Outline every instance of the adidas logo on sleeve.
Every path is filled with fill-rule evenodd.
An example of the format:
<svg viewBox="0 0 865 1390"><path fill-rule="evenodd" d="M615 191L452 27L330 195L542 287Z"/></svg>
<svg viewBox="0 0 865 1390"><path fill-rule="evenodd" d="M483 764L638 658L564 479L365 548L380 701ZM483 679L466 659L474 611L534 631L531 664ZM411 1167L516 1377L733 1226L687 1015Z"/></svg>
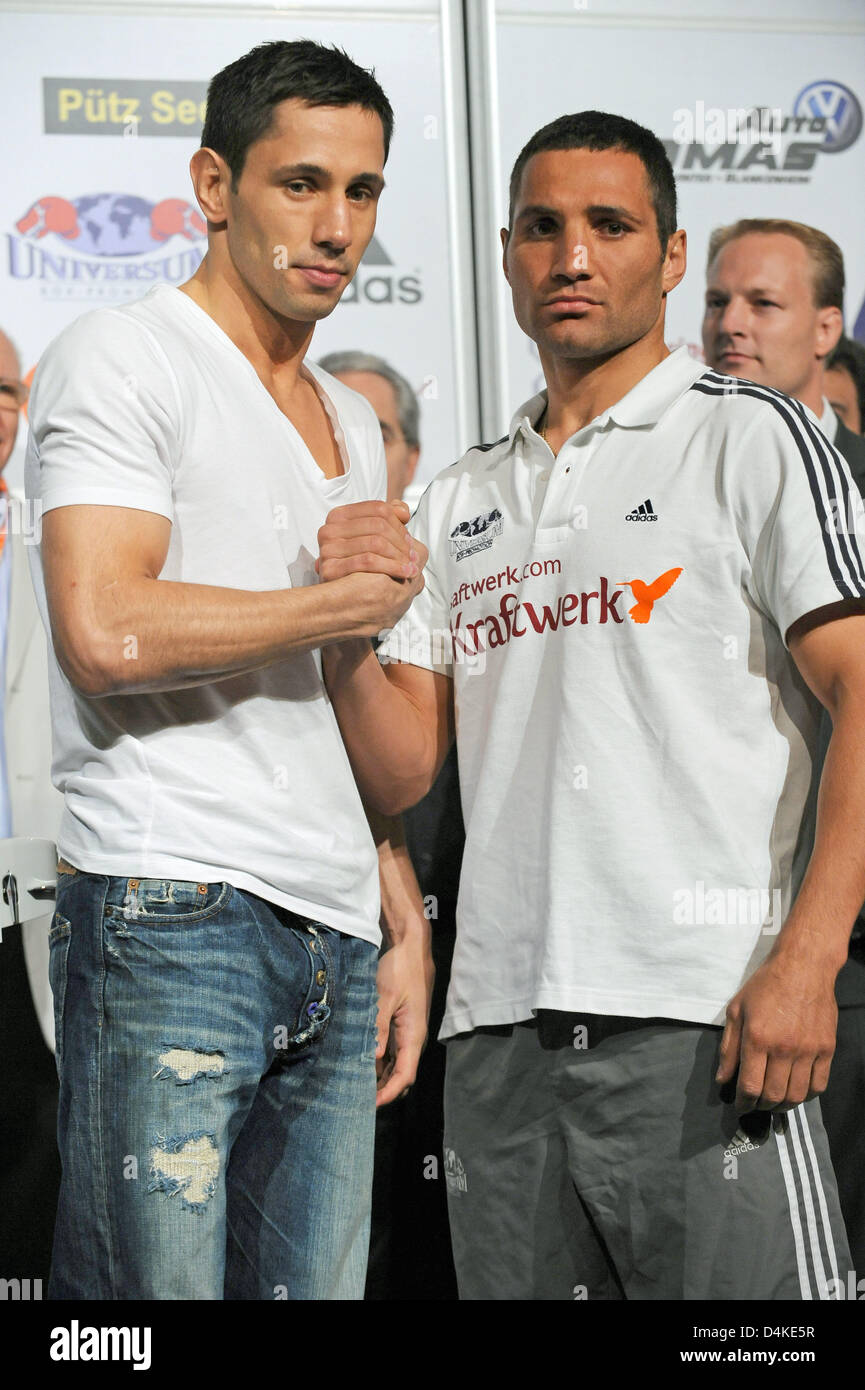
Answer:
<svg viewBox="0 0 865 1390"><path fill-rule="evenodd" d="M658 517L654 511L651 499L647 499L624 517L626 521L637 522L642 522L657 521Z"/></svg>

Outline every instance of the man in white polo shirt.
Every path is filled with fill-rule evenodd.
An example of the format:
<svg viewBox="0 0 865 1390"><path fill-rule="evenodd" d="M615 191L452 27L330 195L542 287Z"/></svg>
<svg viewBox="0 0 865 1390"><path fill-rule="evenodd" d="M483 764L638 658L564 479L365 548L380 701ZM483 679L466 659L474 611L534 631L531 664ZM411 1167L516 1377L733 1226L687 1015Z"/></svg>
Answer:
<svg viewBox="0 0 865 1390"><path fill-rule="evenodd" d="M52 635L53 777L66 796L50 965L56 1007L62 1173L50 1296L63 1299L361 1299L367 1258L376 1090L376 975L380 934L376 850L322 679L320 647L348 636L372 636L403 612L422 583L405 541L401 584L356 570L334 587L316 583L317 530L332 506L367 499L398 535L403 529L385 500L386 473L378 421L364 400L304 360L317 321L333 310L371 240L393 112L377 81L339 50L308 42L262 44L212 80L201 147L190 163L196 196L208 223L208 256L184 287L160 286L132 305L99 310L74 322L46 351L33 383L27 493L41 502L44 534L33 573L43 618ZM396 1009L397 1058L384 1058L383 1102L409 1085L423 1038L423 908L387 853L390 948L381 961L384 1033Z"/></svg>
<svg viewBox="0 0 865 1390"><path fill-rule="evenodd" d="M714 369L784 391L811 409L823 432L846 461L860 493L865 492L865 441L839 419L827 398L826 364L842 333L845 274L843 256L837 244L818 228L779 219L747 219L713 230L707 255L706 304L702 332L706 361ZM856 1269L865 1272L865 915L860 911L851 936L848 958L834 985L839 1014L831 1077L820 1103L831 1152L851 1255ZM828 714L823 713L817 747L817 764L821 766L833 727ZM810 797L803 824L813 833L814 797Z"/></svg>
<svg viewBox="0 0 865 1390"><path fill-rule="evenodd" d="M629 120L588 111L553 122L529 140L512 171L509 227L501 234L517 322L538 345L548 389L517 410L506 438L471 450L428 487L411 529L430 549L425 589L381 648L382 669L357 642L327 652L325 673L363 794L391 813L425 793L456 729L467 836L457 916L457 944L447 1012L446 1175L462 1298L803 1299L835 1296L850 1264L816 1096L826 1085L837 1019L832 987L865 886L864 661L865 571L855 535L824 522L858 503L846 467L800 406L776 392L719 376L663 344L665 298L685 274L685 232L677 231L674 175L658 139ZM824 780L817 845L805 880L797 846L820 704L829 705L836 725ZM364 508L335 510L321 534L321 574L339 579Z"/></svg>

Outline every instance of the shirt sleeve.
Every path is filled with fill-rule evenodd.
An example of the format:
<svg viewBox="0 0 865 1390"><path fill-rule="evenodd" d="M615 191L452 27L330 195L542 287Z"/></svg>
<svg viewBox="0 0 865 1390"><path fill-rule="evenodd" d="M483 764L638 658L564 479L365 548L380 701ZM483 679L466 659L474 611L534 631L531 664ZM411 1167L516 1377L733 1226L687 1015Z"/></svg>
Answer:
<svg viewBox="0 0 865 1390"><path fill-rule="evenodd" d="M443 528L434 524L430 516L435 488L432 483L422 497L414 515L408 524L409 532L427 547L430 557L424 572L425 586L395 627L387 634L378 649L379 660L384 664L391 660L418 666L448 676L453 677L453 643L450 625L450 612L440 578L440 570L443 559L441 548L446 542Z"/></svg>
<svg viewBox="0 0 865 1390"><path fill-rule="evenodd" d="M173 519L172 486L180 439L180 406L175 377L156 340L145 327L121 312L105 310L82 316L51 343L38 364L31 396L28 454L28 495L40 497L42 511L73 504L111 505L151 511Z"/></svg>
<svg viewBox="0 0 865 1390"><path fill-rule="evenodd" d="M381 431L376 419L376 428L374 433L373 456L373 491L372 496L377 500L387 501L388 487L388 480L386 459Z"/></svg>
<svg viewBox="0 0 865 1390"><path fill-rule="evenodd" d="M737 525L751 564L749 587L755 601L775 622L784 640L792 624L815 609L841 600L865 598L865 565L863 559L865 508L845 460L798 404L779 395L777 401L769 402L745 434L738 455L734 503Z"/></svg>

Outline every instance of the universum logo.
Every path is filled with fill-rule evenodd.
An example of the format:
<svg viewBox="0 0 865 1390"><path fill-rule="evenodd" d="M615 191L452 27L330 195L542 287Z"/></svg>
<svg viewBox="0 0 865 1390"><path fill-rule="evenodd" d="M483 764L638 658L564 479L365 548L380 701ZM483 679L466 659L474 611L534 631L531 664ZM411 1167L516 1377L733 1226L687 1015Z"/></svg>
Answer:
<svg viewBox="0 0 865 1390"><path fill-rule="evenodd" d="M151 1345L152 1329L148 1327L106 1327L80 1326L78 1320L73 1319L69 1327L59 1326L52 1329L51 1335L50 1358L57 1361L133 1361L133 1370L148 1370L151 1365Z"/></svg>
<svg viewBox="0 0 865 1390"><path fill-rule="evenodd" d="M117 299L140 293L142 282L163 281L174 285L194 273L202 259L207 226L198 209L185 199L172 197L153 200L129 193L98 192L79 196L42 195L34 201L6 235L9 277L14 280L35 282L44 298Z"/></svg>

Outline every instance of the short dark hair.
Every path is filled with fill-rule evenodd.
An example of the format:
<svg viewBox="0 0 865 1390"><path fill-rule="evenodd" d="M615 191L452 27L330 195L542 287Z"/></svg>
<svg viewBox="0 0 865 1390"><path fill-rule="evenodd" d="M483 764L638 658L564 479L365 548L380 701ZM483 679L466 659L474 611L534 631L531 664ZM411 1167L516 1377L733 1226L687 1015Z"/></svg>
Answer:
<svg viewBox="0 0 865 1390"><path fill-rule="evenodd" d="M865 347L856 340L842 336L824 364L826 370L839 370L846 371L853 381L856 390L860 412L860 419L865 427Z"/></svg>
<svg viewBox="0 0 865 1390"><path fill-rule="evenodd" d="M209 85L201 145L216 151L227 161L232 175L232 189L236 191L249 147L266 134L273 120L273 107L292 97L313 106L359 106L379 115L383 128L385 161L388 155L394 124L392 107L373 72L358 66L343 49L309 40L264 42L214 75Z"/></svg>
<svg viewBox="0 0 865 1390"><path fill-rule="evenodd" d="M530 158L541 152L574 149L597 151L613 149L635 154L640 158L646 171L651 200L655 212L661 251L665 254L669 238L677 229L677 196L673 169L663 144L650 130L627 118L599 111L585 111L562 116L535 132L517 156L510 178L508 223L510 229L523 171Z"/></svg>

